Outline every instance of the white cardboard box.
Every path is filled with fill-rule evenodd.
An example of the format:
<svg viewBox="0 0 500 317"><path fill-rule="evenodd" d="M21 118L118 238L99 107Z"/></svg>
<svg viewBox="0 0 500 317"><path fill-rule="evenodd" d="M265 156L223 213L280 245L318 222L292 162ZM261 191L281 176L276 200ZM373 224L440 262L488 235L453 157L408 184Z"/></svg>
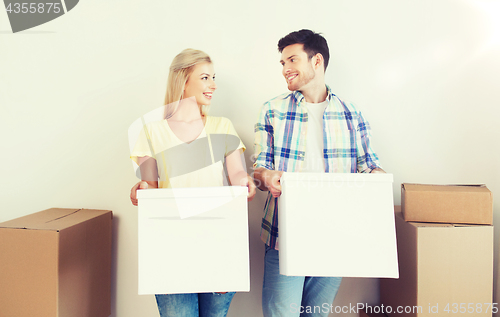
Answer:
<svg viewBox="0 0 500 317"><path fill-rule="evenodd" d="M281 178L282 194L279 200L279 226L280 274L294 276L379 277L398 278L398 267L392 185L393 179L392 174L292 173L284 173Z"/></svg>
<svg viewBox="0 0 500 317"><path fill-rule="evenodd" d="M249 253L247 203L247 188L238 186L220 187L167 189L151 189L138 191L139 279L139 294L164 294L210 292L250 291L249 268Z"/></svg>

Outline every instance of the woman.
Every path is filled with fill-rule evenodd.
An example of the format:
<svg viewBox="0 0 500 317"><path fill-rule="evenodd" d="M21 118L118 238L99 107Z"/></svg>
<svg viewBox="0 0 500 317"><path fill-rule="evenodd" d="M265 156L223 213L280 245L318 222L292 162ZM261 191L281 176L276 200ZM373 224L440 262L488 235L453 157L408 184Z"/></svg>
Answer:
<svg viewBox="0 0 500 317"><path fill-rule="evenodd" d="M228 118L207 116L207 109L211 102L213 93L216 89L214 68L210 57L200 50L186 49L175 57L170 67L165 102L165 119L145 125L130 157L140 166L140 178L143 179L132 188L131 199L133 204L137 206L136 190L146 188L169 188L223 186L224 178L223 160L225 160L230 184L248 186L248 201L255 196L255 187L252 178L245 172L242 152L246 150ZM172 294L156 295L157 304L161 317L180 316L225 317L235 292L226 293Z"/></svg>

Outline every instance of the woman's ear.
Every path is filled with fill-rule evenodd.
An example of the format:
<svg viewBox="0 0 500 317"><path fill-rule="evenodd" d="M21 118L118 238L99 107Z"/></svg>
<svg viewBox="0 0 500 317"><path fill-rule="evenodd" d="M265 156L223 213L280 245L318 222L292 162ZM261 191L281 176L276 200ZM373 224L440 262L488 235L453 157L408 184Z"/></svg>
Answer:
<svg viewBox="0 0 500 317"><path fill-rule="evenodd" d="M187 83L189 80L190 76L188 76L184 82L182 86L182 90L181 91L183 97L185 95L185 91L186 89Z"/></svg>
<svg viewBox="0 0 500 317"><path fill-rule="evenodd" d="M179 100L182 100L185 94L186 84L185 82L182 88L180 98Z"/></svg>

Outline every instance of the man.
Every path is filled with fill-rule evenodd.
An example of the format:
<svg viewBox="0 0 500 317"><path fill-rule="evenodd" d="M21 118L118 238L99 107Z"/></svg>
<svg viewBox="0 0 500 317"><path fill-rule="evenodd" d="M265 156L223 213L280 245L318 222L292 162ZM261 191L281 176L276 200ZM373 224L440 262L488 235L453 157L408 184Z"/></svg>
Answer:
<svg viewBox="0 0 500 317"><path fill-rule="evenodd" d="M296 277L279 275L278 208L277 199L281 194L280 178L283 172L369 173L374 172L384 172L380 167L377 156L370 147L370 130L369 125L353 105L338 98L325 83L325 73L329 59L329 51L326 40L320 35L309 30L301 30L289 34L278 42L278 49L281 54L282 73L291 92L279 96L265 103L262 108L256 126L254 176L256 185L263 191L270 191L265 204L261 232L261 238L266 244L264 281L262 298L264 316L298 316L301 310L305 311L299 316L327 316L326 310L307 315L308 308L332 304L341 282L341 277Z"/></svg>

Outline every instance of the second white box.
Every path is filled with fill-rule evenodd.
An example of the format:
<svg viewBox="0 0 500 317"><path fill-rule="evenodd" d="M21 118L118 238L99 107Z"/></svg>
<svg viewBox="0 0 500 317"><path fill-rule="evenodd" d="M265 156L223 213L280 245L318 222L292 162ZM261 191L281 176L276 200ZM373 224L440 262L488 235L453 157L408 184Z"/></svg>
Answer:
<svg viewBox="0 0 500 317"><path fill-rule="evenodd" d="M280 274L294 276L379 277L398 278L398 269L392 185L393 179L392 174L346 174L324 173L284 173L281 179L282 194L279 200L279 226Z"/></svg>

